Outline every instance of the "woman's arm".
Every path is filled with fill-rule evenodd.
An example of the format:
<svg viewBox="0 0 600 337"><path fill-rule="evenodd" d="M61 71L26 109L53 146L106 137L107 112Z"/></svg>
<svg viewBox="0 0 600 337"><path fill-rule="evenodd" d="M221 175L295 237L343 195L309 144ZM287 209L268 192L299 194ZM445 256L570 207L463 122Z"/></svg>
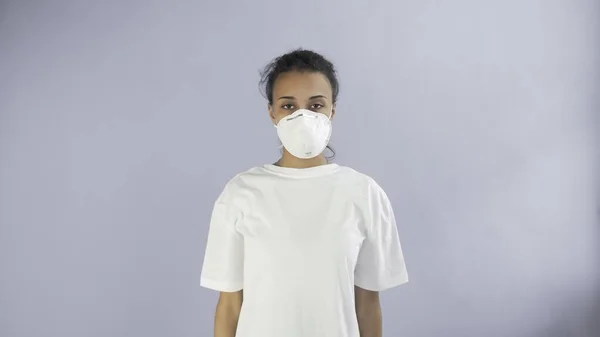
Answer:
<svg viewBox="0 0 600 337"><path fill-rule="evenodd" d="M382 315L379 297L379 292L366 290L359 287L355 287L355 304L360 333L360 337L382 337Z"/></svg>
<svg viewBox="0 0 600 337"><path fill-rule="evenodd" d="M235 337L239 317L243 300L243 290L235 292L221 292L219 298L216 310L215 318L214 335L216 337Z"/></svg>

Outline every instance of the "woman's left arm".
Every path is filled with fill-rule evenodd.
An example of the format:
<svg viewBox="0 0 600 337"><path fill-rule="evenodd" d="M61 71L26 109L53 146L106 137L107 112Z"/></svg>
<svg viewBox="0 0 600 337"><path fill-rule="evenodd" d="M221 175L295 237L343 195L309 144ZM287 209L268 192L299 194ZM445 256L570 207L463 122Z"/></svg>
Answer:
<svg viewBox="0 0 600 337"><path fill-rule="evenodd" d="M379 292L367 290L355 286L355 304L360 334L360 337L382 337L382 315L379 297Z"/></svg>

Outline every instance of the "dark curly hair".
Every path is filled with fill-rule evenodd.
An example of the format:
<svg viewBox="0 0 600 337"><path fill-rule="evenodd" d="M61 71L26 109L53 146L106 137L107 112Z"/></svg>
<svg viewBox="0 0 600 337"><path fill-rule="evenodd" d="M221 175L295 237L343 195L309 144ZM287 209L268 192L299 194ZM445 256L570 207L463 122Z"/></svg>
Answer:
<svg viewBox="0 0 600 337"><path fill-rule="evenodd" d="M323 74L328 80L331 86L333 96L332 100L335 105L339 92L339 84L336 70L333 64L322 55L313 51L304 49L297 49L273 59L261 72L261 79L259 83L263 96L268 100L269 104L273 104L273 89L276 81L281 74L294 71L303 72L313 72ZM326 157L329 160L335 156L335 151L328 144L327 148L332 154Z"/></svg>

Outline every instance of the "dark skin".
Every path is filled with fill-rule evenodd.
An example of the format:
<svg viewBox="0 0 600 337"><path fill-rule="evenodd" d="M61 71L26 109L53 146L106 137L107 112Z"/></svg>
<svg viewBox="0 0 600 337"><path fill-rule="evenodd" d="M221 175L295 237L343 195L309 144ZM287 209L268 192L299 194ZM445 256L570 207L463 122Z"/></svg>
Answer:
<svg viewBox="0 0 600 337"><path fill-rule="evenodd" d="M320 73L308 72L288 72L279 76L273 88L273 103L268 105L269 117L275 126L281 119L291 114L298 109L306 109L328 115L333 120L336 110L336 106L332 96L332 89L327 77ZM382 337L382 315L378 292L355 287L355 305L360 334L360 337ZM217 308L215 320L215 337L235 337L236 328L243 300L243 291L236 292L221 292ZM277 162L278 166L293 168L307 168L327 164L327 160L323 153L313 158L303 159L295 157L284 149L282 156Z"/></svg>
<svg viewBox="0 0 600 337"><path fill-rule="evenodd" d="M331 116L331 121L334 118L336 109L331 86L327 78L322 73L308 72L298 72L294 71L281 74L276 81L273 90L272 104L268 105L269 116L274 126L283 118L291 114L298 109L305 109ZM301 159L296 157L291 154L284 148L282 156L277 163L280 166L294 168L307 168L327 164L327 161L323 153L314 158L306 159Z"/></svg>

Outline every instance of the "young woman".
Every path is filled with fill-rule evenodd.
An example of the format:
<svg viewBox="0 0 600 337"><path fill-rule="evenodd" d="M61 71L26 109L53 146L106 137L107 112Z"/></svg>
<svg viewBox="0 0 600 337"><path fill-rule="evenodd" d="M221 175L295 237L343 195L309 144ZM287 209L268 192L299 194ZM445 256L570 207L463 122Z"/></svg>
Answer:
<svg viewBox="0 0 600 337"><path fill-rule="evenodd" d="M405 283L408 279L393 212L386 194L373 179L352 169L328 162L324 152L329 142L338 93L338 82L333 65L321 55L307 50L296 50L277 58L266 67L261 83L265 87L269 116L283 145L283 154L276 163L253 168L236 176L229 181L214 205L201 277L201 285L220 292L215 321L215 337L382 337L382 320L378 292Z"/></svg>

